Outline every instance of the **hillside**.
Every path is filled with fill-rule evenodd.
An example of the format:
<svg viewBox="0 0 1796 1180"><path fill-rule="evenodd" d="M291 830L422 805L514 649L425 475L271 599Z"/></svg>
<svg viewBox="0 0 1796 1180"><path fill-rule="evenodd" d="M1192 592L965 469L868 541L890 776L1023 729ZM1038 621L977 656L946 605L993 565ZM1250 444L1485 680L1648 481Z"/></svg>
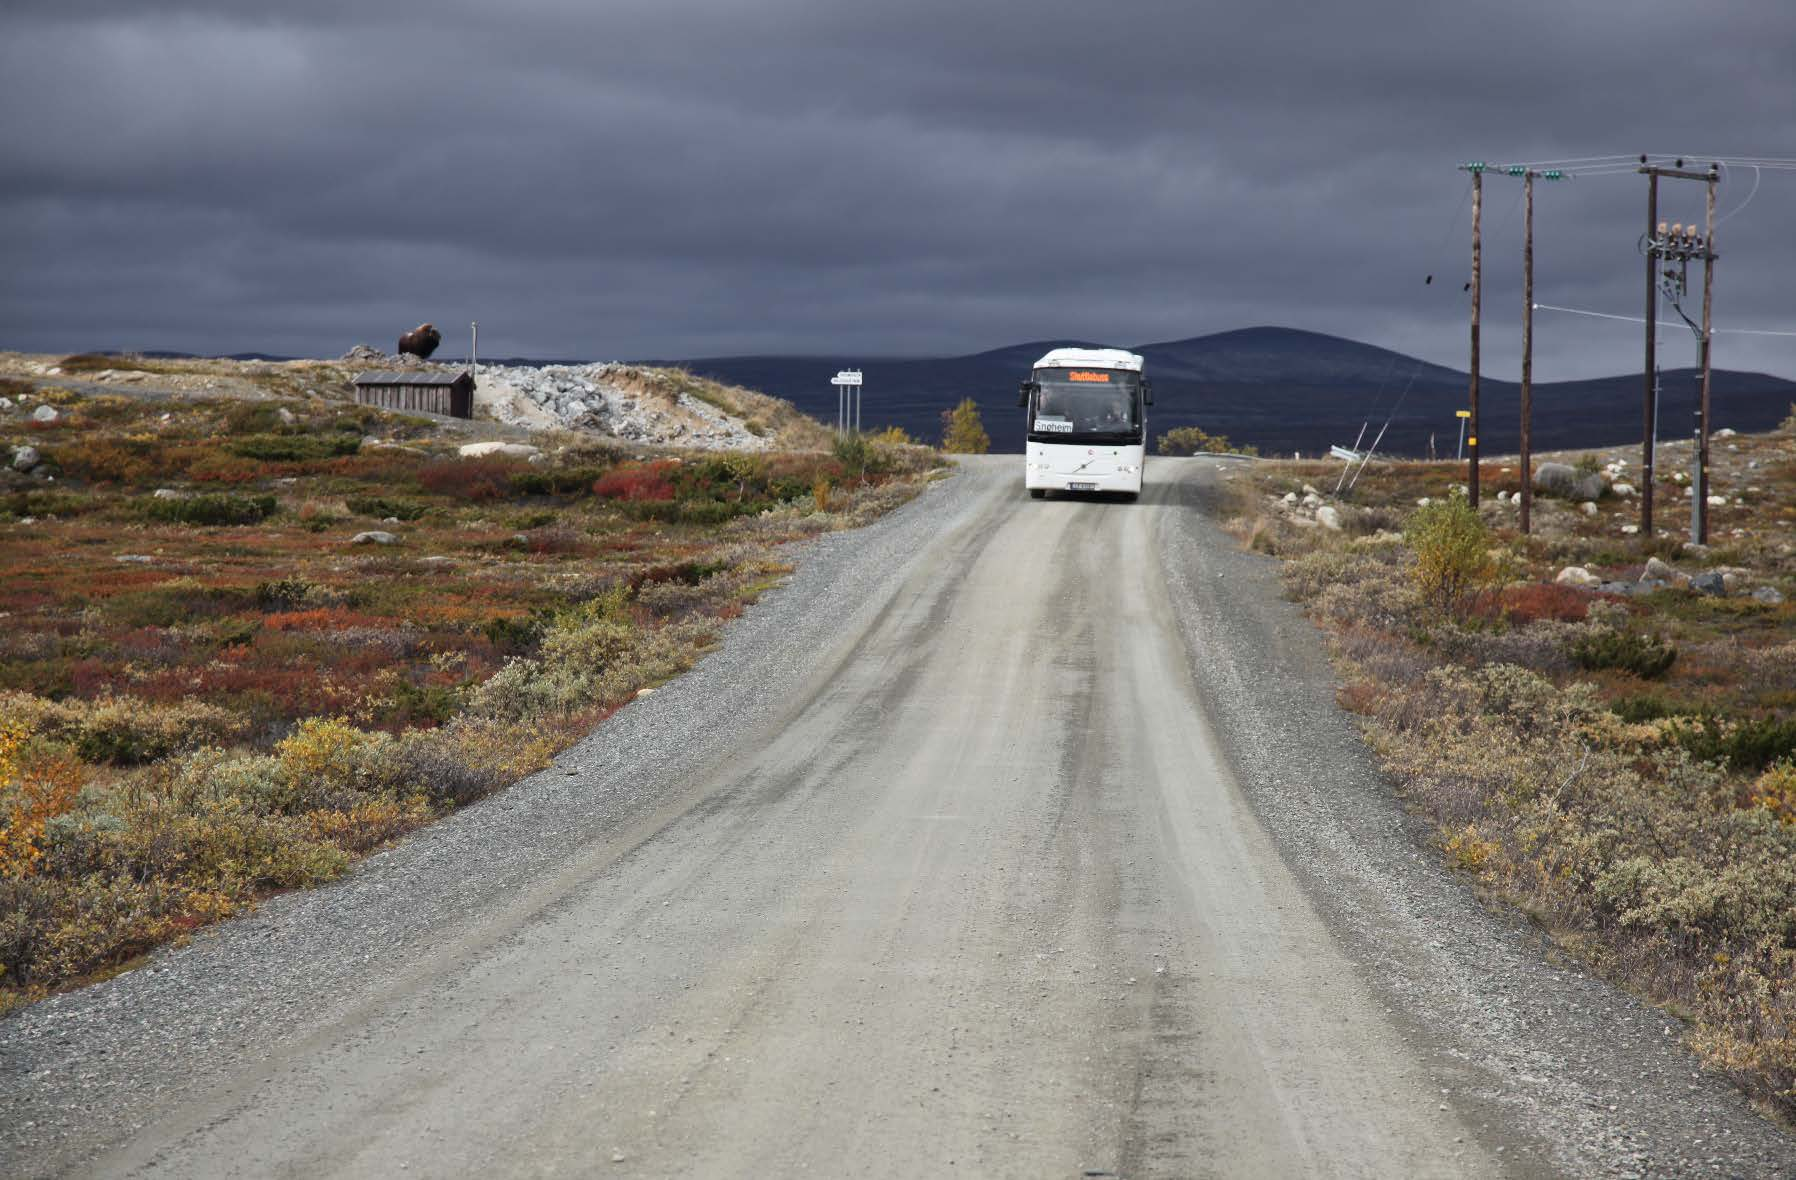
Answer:
<svg viewBox="0 0 1796 1180"><path fill-rule="evenodd" d="M1151 420L1155 433L1193 424L1272 453L1322 453L1332 444L1351 444L1369 421L1368 438L1395 408L1383 448L1395 454L1426 456L1432 433L1438 452L1451 454L1468 381L1465 373L1363 343L1291 328L1257 327L1189 339L1132 346L1144 356L1157 393ZM1084 342L1055 341L1020 344L961 357L924 359L779 356L705 358L682 362L692 372L774 393L827 422L835 414L835 394L827 380L840 367L860 367L866 374L864 421L869 425L895 424L927 440L940 436L939 412L966 396L978 401L997 450L1021 448L1021 419L1015 407L1015 389L1032 361L1052 346ZM1564 449L1624 443L1639 438L1642 381L1637 373L1612 378L1536 384L1535 446ZM1767 430L1781 421L1796 398L1796 382L1764 374L1717 370L1713 377L1715 425L1745 431ZM1487 377L1482 383L1483 442L1488 454L1517 448L1520 387ZM1695 399L1694 371L1677 368L1662 376L1661 438L1687 434Z"/></svg>

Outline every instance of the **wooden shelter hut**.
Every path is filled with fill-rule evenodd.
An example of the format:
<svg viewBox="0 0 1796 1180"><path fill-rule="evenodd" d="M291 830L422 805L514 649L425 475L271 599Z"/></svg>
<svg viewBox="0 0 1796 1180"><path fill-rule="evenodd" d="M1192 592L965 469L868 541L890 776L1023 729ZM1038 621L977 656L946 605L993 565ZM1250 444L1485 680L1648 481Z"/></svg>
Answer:
<svg viewBox="0 0 1796 1180"><path fill-rule="evenodd" d="M472 418L474 379L468 371L375 370L358 374L353 380L357 403L398 411L430 413L461 418Z"/></svg>

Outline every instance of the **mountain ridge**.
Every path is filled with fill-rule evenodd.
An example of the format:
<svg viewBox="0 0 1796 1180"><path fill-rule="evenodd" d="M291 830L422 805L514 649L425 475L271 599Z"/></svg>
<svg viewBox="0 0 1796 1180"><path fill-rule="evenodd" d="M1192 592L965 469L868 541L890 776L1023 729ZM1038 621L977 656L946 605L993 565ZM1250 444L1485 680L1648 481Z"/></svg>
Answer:
<svg viewBox="0 0 1796 1180"><path fill-rule="evenodd" d="M1321 453L1334 444L1351 444L1365 423L1372 435L1390 418L1382 450L1401 455L1451 454L1458 439L1457 410L1465 407L1469 374L1371 343L1280 325L1261 325L1131 347L1143 356L1157 395L1149 426L1154 437L1180 426L1196 425L1272 454ZM1093 346L1090 341L1058 340L1014 344L954 357L881 359L840 355L700 357L671 362L702 376L748 386L786 399L827 422L834 422L836 392L827 382L838 368L859 368L866 374L862 422L870 428L894 424L927 441L940 436L940 414L965 397L974 398L999 451L1022 450L1022 425L1014 394L1030 363L1053 346ZM1607 377L1535 383L1534 445L1541 450L1607 446L1639 440L1642 415L1641 376L1624 373ZM1770 374L1718 369L1712 375L1713 424L1750 432L1775 427L1796 403L1796 383ZM1482 447L1487 454L1515 451L1519 441L1519 383L1485 376L1481 381ZM1697 393L1693 369L1661 371L1660 438L1687 434Z"/></svg>

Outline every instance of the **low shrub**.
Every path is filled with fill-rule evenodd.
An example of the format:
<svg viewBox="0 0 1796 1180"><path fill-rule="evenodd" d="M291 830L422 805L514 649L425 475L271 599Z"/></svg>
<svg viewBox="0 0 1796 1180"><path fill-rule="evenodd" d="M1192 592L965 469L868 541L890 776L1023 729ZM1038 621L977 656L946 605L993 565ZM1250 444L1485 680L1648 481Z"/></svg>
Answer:
<svg viewBox="0 0 1796 1180"><path fill-rule="evenodd" d="M523 460L502 456L483 456L479 457L445 459L425 465L417 470L416 479L426 491L439 495L474 501L490 501L508 498L514 494L513 478L528 468Z"/></svg>
<svg viewBox="0 0 1796 1180"><path fill-rule="evenodd" d="M165 469L160 447L154 440L104 437L84 438L80 445L61 448L54 458L65 474L93 482L136 484L146 483Z"/></svg>
<svg viewBox="0 0 1796 1180"><path fill-rule="evenodd" d="M1696 709L1682 708L1666 698L1650 694L1619 697L1610 703L1610 709L1622 720L1633 725L1678 716L1692 715L1701 712Z"/></svg>
<svg viewBox="0 0 1796 1180"><path fill-rule="evenodd" d="M1513 623L1525 623L1545 619L1567 622L1583 621L1588 613L1593 596L1587 591L1574 587L1545 582L1530 582L1504 588L1499 599L1501 612Z"/></svg>
<svg viewBox="0 0 1796 1180"><path fill-rule="evenodd" d="M239 457L270 462L308 462L357 454L361 445L361 435L343 432L251 435L232 440L228 445L228 450Z"/></svg>
<svg viewBox="0 0 1796 1180"><path fill-rule="evenodd" d="M220 493L172 498L150 498L137 501L139 512L152 520L200 526L222 526L260 523L276 510L277 502L273 495L244 496Z"/></svg>
<svg viewBox="0 0 1796 1180"><path fill-rule="evenodd" d="M1677 658L1677 648L1658 636L1638 632L1601 628L1575 636L1567 645L1567 654L1578 667L1588 670L1616 669L1644 679L1652 679L1663 675Z"/></svg>
<svg viewBox="0 0 1796 1180"><path fill-rule="evenodd" d="M346 498L345 504L353 514L381 519L395 518L402 521L413 521L423 517L428 510L427 506L411 501L369 496L351 496Z"/></svg>
<svg viewBox="0 0 1796 1180"><path fill-rule="evenodd" d="M57 367L70 374L98 372L106 370L123 371L149 371L147 366L138 358L127 355L114 355L86 353L67 356L57 362Z"/></svg>
<svg viewBox="0 0 1796 1180"><path fill-rule="evenodd" d="M1226 436L1210 433L1197 426L1187 426L1173 429L1161 435L1157 445L1158 453L1171 456L1186 456L1203 453L1239 454L1257 456L1259 452L1255 446L1233 444Z"/></svg>
<svg viewBox="0 0 1796 1180"><path fill-rule="evenodd" d="M1754 781L1749 798L1750 805L1767 810L1783 824L1796 824L1796 761L1784 760L1771 765Z"/></svg>
<svg viewBox="0 0 1796 1180"><path fill-rule="evenodd" d="M608 499L626 501L672 501L675 497L675 489L671 477L675 465L667 460L648 463L635 463L620 465L597 479L592 486L592 494Z"/></svg>
<svg viewBox="0 0 1796 1180"><path fill-rule="evenodd" d="M512 475L511 482L515 491L522 495L549 496L579 496L593 491L593 485L605 474L606 468L598 466L575 466L523 471Z"/></svg>
<svg viewBox="0 0 1796 1180"><path fill-rule="evenodd" d="M85 515L103 507L105 501L94 496L62 491L23 491L0 496L0 518L21 519L28 517L40 519L47 517L67 518Z"/></svg>
<svg viewBox="0 0 1796 1180"><path fill-rule="evenodd" d="M1713 716L1704 716L1692 724L1672 723L1668 731L1668 738L1700 761L1720 761L1735 771L1760 772L1776 762L1796 756L1796 719L1750 718L1730 723Z"/></svg>
<svg viewBox="0 0 1796 1180"><path fill-rule="evenodd" d="M469 712L478 717L516 721L577 712L588 707L622 701L640 688L669 678L686 669L712 635L709 624L696 622L641 628L629 620L626 591L619 589L559 614L545 629L535 658L515 658L470 694Z"/></svg>
<svg viewBox="0 0 1796 1180"><path fill-rule="evenodd" d="M224 417L224 429L232 435L266 435L298 432L300 428L284 420L281 415L281 407L275 403L264 401L236 401L226 409Z"/></svg>
<svg viewBox="0 0 1796 1180"><path fill-rule="evenodd" d="M1440 613L1457 618L1466 617L1499 574L1497 563L1489 553L1490 539L1483 521L1463 496L1449 496L1420 507L1408 521L1404 535L1415 555L1413 578L1424 599Z"/></svg>
<svg viewBox="0 0 1796 1180"><path fill-rule="evenodd" d="M514 654L534 650L550 623L552 616L549 612L540 611L527 616L501 616L493 618L482 626L482 634L496 648L503 652Z"/></svg>
<svg viewBox="0 0 1796 1180"><path fill-rule="evenodd" d="M116 697L99 699L80 708L73 736L75 749L86 762L138 765L175 753L208 745L225 744L242 736L247 729L247 720L226 709L192 699L170 703L150 702L128 697Z"/></svg>
<svg viewBox="0 0 1796 1180"><path fill-rule="evenodd" d="M301 577L293 576L258 583L254 590L254 597L257 607L265 611L285 612L295 610L309 599L317 589L312 583Z"/></svg>
<svg viewBox="0 0 1796 1180"><path fill-rule="evenodd" d="M874 456L874 448L865 436L857 433L840 435L835 441L832 450L835 458L841 463L848 474L857 477L865 475Z"/></svg>

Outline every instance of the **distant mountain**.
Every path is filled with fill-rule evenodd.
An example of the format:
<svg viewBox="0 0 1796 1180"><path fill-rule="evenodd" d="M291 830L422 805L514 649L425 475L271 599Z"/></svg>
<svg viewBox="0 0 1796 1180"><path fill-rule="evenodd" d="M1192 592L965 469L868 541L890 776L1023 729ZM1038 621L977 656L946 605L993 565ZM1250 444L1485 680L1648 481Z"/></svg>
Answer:
<svg viewBox="0 0 1796 1180"><path fill-rule="evenodd" d="M1132 347L1144 356L1157 398L1149 420L1154 435L1192 423L1273 454L1325 452L1331 444L1353 445L1363 426L1367 443L1390 418L1381 451L1414 456L1453 452L1468 385L1467 374L1376 346L1315 332L1268 326ZM863 422L869 429L897 424L921 439L939 439L942 412L967 396L978 403L997 450L1022 450L1022 415L1016 407L1016 390L1034 360L1051 348L1090 343L1062 340L1025 343L962 357L923 359L810 356L713 357L677 362L697 373L783 397L828 423L836 415L836 391L828 381L842 367L864 371ZM1639 441L1643 398L1641 376L1627 374L1591 380L1535 384L1534 444L1537 449L1571 449ZM1747 431L1768 429L1782 420L1796 400L1796 383L1764 374L1717 370L1713 375L1714 424ZM1519 433L1519 386L1487 377L1481 383L1482 446L1486 454L1516 451ZM1660 438L1681 437L1691 432L1697 374L1682 368L1661 374Z"/></svg>

